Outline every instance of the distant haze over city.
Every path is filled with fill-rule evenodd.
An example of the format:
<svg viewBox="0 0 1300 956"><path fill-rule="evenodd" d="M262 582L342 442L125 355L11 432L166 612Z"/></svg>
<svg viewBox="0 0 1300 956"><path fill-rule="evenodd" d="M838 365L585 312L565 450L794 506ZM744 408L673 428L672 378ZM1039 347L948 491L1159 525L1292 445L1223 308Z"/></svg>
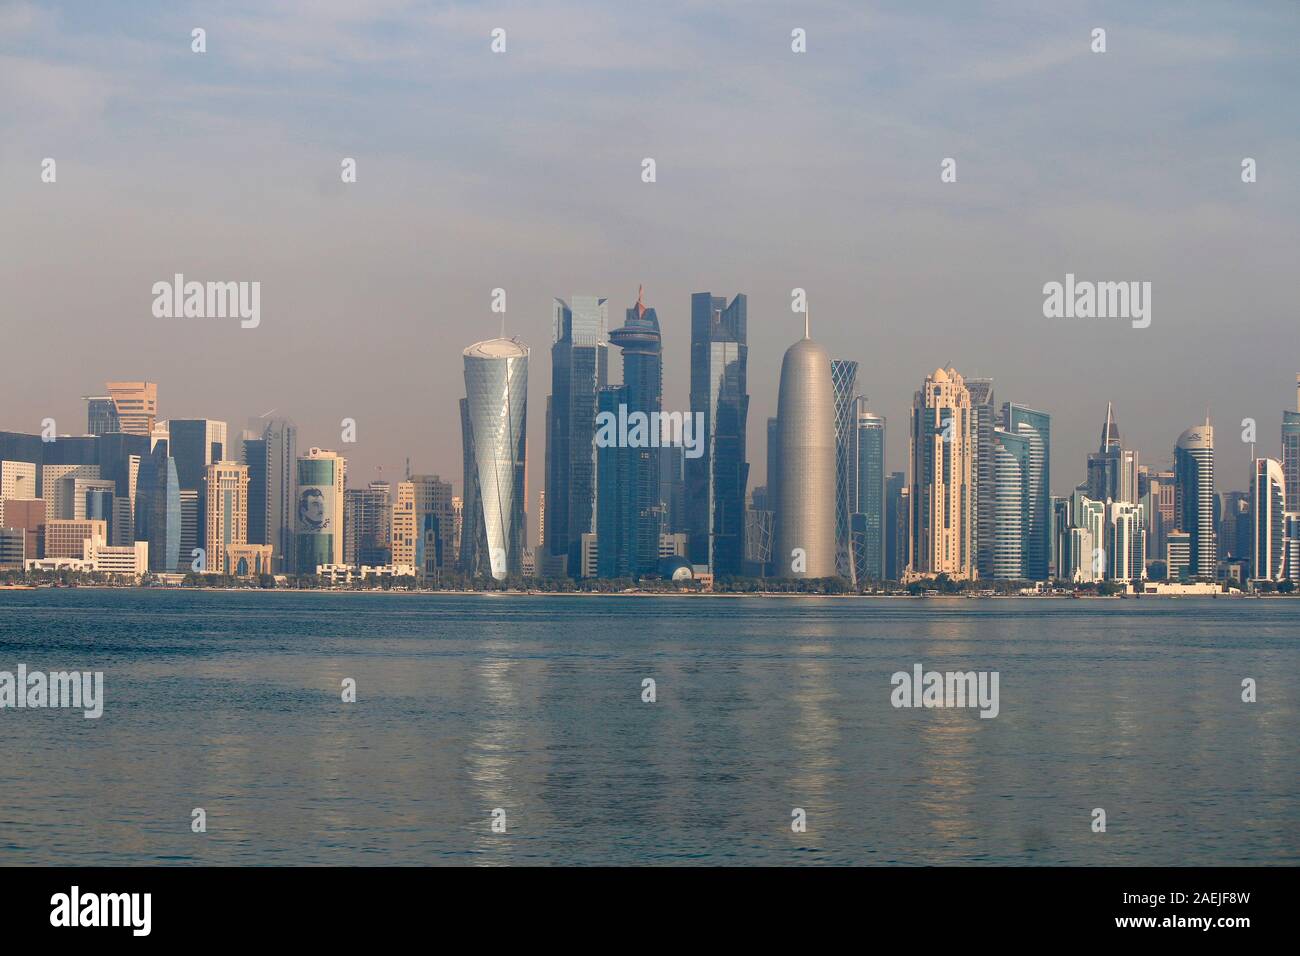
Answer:
<svg viewBox="0 0 1300 956"><path fill-rule="evenodd" d="M887 470L905 471L912 394L938 366L994 381L995 396L1052 414L1052 493L1069 494L1096 448L1109 400L1125 442L1153 467L1167 467L1178 435L1210 414L1217 428L1218 488L1246 488L1251 449L1239 441L1243 417L1258 421L1258 454L1276 456L1281 409L1294 409L1300 357L1294 276L1300 242L1295 5L1078 3L1069 15L1024 1L983 13L957 3L922 12L904 4L658 4L655 13L572 2L561 15L510 2L484 9L406 4L157 4L123 28L110 5L16 3L0 6L0 272L6 363L0 429L36 433L47 416L69 435L86 430L85 396L114 379L158 382L160 418L221 418L236 437L248 418L271 410L298 422L300 442L346 453L350 483L399 478L405 466L461 484L462 348L500 333L491 290L507 290L506 331L531 346L528 428L530 525L542 487L553 297L607 296L614 327L641 286L662 327L664 408L688 409L690 294L748 295L749 488L765 484L766 419L775 414L782 353L804 333L790 290L807 289L815 337L833 358L859 360L858 386L888 423ZM151 286L178 273L200 280L261 282L260 324L243 329L238 319L155 317ZM1043 285L1066 278L1151 283L1149 328L1116 318L1045 318ZM339 445L341 419L357 420L357 444ZM1108 52L1090 53L1089 33L1105 26ZM190 31L206 29L207 53L191 53ZM807 54L791 54L794 27L807 31ZM508 51L492 54L490 32L508 31ZM41 182L44 157L57 159L57 183ZM340 182L342 159L356 159L356 183ZM940 182L941 161L956 159L956 182ZM1243 157L1257 161L1258 181L1242 182ZM655 158L656 181L642 182L643 158ZM610 380L623 380L612 349Z"/></svg>

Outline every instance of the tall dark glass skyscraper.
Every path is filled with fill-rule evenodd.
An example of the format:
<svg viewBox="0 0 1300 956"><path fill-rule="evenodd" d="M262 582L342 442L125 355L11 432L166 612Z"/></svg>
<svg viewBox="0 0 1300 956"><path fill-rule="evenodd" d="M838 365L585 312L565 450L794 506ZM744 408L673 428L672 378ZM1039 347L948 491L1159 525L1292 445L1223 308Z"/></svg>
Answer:
<svg viewBox="0 0 1300 956"><path fill-rule="evenodd" d="M910 489L904 472L892 472L886 480L885 504L885 579L890 580L900 580L906 568L910 534Z"/></svg>
<svg viewBox="0 0 1300 956"><path fill-rule="evenodd" d="M749 397L747 391L747 299L740 293L730 302L706 292L692 295L690 404L692 413L703 413L704 429L703 455L686 460L686 491L689 520L689 556L692 563L708 565L717 576L743 573L745 506L748 472L746 456L746 428Z"/></svg>
<svg viewBox="0 0 1300 956"><path fill-rule="evenodd" d="M243 442L243 463L249 467L248 516L247 541L251 544L270 544L273 548L272 567L275 573L293 573L296 569L295 511L297 500L297 463L296 425L288 419L262 417L249 419Z"/></svg>
<svg viewBox="0 0 1300 956"><path fill-rule="evenodd" d="M571 305L559 299L553 301L552 390L547 405L545 548L548 554L565 562L567 575L580 575L582 534L596 532L596 450L594 442L598 394L608 383L607 299L591 296L572 296ZM539 569L546 563L539 557Z"/></svg>
<svg viewBox="0 0 1300 956"><path fill-rule="evenodd" d="M251 437L245 436L242 441L242 462L247 466L249 479L248 489L246 538L249 544L269 544L267 526L268 503L267 498L269 486L267 440L261 437Z"/></svg>
<svg viewBox="0 0 1300 956"><path fill-rule="evenodd" d="M767 418L766 473L766 500L767 510L771 510L774 514L779 500L779 489L778 485L780 449L779 444L779 422L776 416Z"/></svg>
<svg viewBox="0 0 1300 956"><path fill-rule="evenodd" d="M1281 431L1282 454L1281 459L1285 482L1285 510L1291 513L1300 513L1300 411L1290 411L1284 410ZM1297 375L1297 407L1300 408L1300 375Z"/></svg>
<svg viewBox="0 0 1300 956"><path fill-rule="evenodd" d="M663 519L661 523L661 531L669 534L684 531L686 527L685 521L684 448L674 445L667 447L661 447L659 451L660 467L660 496Z"/></svg>
<svg viewBox="0 0 1300 956"><path fill-rule="evenodd" d="M632 576L631 555L631 530L628 512L631 496L629 492L632 482L630 472L631 458L630 449L613 445L597 446L597 483L600 490L597 505L596 531L598 548L596 565L598 578L623 578ZM608 386L601 389L598 395L598 412L611 415L617 420L620 406L627 406L627 388L623 386Z"/></svg>
<svg viewBox="0 0 1300 956"><path fill-rule="evenodd" d="M991 577L993 573L994 499L994 473L995 445L993 433L995 428L994 384L992 378L968 378L966 382L971 404L971 426L973 450L971 507L974 514L974 547L976 569L978 577Z"/></svg>
<svg viewBox="0 0 1300 956"><path fill-rule="evenodd" d="M886 421L868 409L866 398L859 396L853 402L853 420L850 451L851 530L855 580L882 580L885 574L885 486L884 457Z"/></svg>
<svg viewBox="0 0 1300 956"><path fill-rule="evenodd" d="M600 449L600 454L617 451L624 460L621 481L613 486L600 485L598 496L602 527L598 528L599 563L604 577L607 558L615 558L607 544L606 531L615 520L620 527L615 547L626 554L616 559L630 574L637 575L654 571L658 563L658 545L661 519L659 445L659 435L650 435L653 446ZM610 411L620 419L641 413L653 424L662 408L661 334L655 310L644 306L639 289L636 306L627 309L625 326L610 333L610 341L622 350L624 384L616 397L601 393L602 404L614 398L627 409L602 407L600 411ZM617 513L617 518L608 517L609 512Z"/></svg>
<svg viewBox="0 0 1300 956"><path fill-rule="evenodd" d="M136 540L148 542L149 568L150 572L174 572L179 570L181 518L180 490L175 460L169 456L167 442L160 442L149 457L141 462L137 484L134 536Z"/></svg>
<svg viewBox="0 0 1300 956"><path fill-rule="evenodd" d="M181 548L188 562L194 548L205 548L207 484L207 466L226 459L226 423L207 419L191 420L173 419L168 422L169 446L170 454L174 458L181 491L194 492L193 501L194 520L192 540L186 538L182 540Z"/></svg>

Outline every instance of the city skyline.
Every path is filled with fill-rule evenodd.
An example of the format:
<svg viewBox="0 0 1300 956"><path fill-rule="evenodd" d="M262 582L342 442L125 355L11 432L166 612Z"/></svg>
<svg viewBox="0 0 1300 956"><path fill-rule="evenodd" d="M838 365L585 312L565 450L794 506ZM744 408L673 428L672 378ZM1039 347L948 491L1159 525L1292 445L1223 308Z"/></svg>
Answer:
<svg viewBox="0 0 1300 956"><path fill-rule="evenodd" d="M409 461L411 473L444 473L455 476L459 471L459 428L454 436L455 444L451 449L414 441L406 443L385 429L385 440L395 451L394 460L375 462L373 473L367 470L367 462L374 460L368 452L376 443L361 440L362 428L358 422L356 442L348 444L348 458L358 472L358 480L386 480L392 482L400 480ZM235 422L243 421L264 423L283 420L292 421L300 430L304 430L303 419L312 417L311 409L320 404L309 397L302 407L308 411L305 417L292 407L271 409L259 416L251 414L247 406L226 418L191 418L187 416L164 414L158 415L158 421L211 421L224 423L233 429ZM1292 406L1280 405L1255 415L1244 417L1253 420L1255 432L1262 435L1276 434L1287 424L1300 420L1300 408L1295 407L1296 388L1285 385L1266 388L1284 401L1291 400ZM1128 436L1132 434L1148 434L1153 429L1145 419L1130 412L1124 419L1126 445L1143 453L1142 463L1164 470L1173 467L1174 441L1145 448ZM61 395L53 396L41 405L48 408L65 407L71 402L80 407L77 414L54 417L59 437L76 437L92 434L87 430L64 429L70 418L78 424L86 423L88 412L87 403L96 399L84 386L71 398ZM1230 469L1228 481L1237 481L1237 476L1231 472L1233 452L1240 452L1237 456L1242 486L1249 485L1255 444L1270 448L1265 442L1250 442L1243 439L1238 450L1235 441L1218 444L1215 456ZM4 419L0 421L0 430L23 433L40 433L44 416L34 422L16 420L12 408L19 403L6 401ZM879 411L884 408L899 405L899 396L889 396L870 389L870 383L858 378L857 385L861 396L869 402L873 410L888 419L892 416ZM1059 449L1080 446L1087 448L1086 457L1094 457L1095 439L1088 436L1088 429L1084 428L1080 433L1067 432L1064 441L1051 447L1053 457L1066 454ZM885 466L887 470L906 464L908 456L905 431L902 437L891 436L887 440ZM1106 413L1119 417L1123 410L1118 402L1103 397L1109 393L1103 387L1095 397L1090 397L1082 403L1072 403L1072 407L1081 407L1089 414L1104 407ZM746 449L750 456L750 474L748 489L769 483L764 456L750 446ZM769 404L775 417L777 388L750 388L754 397L753 408ZM167 376L146 376L142 378L154 387L161 396L157 405L164 413L171 410L167 391L159 382ZM1004 385L1005 378L994 370L980 370L988 377L981 379L965 375L967 382L990 381L1002 393L1011 390L1011 385ZM621 376L621 358L616 350L608 350L608 332L605 345L613 361L608 374L611 381ZM674 369L674 365L689 365L688 356L678 356L683 361L675 362L665 346L664 373L666 379L671 368L680 375L680 369ZM343 419L333 426L318 419L317 432L326 436L343 432ZM544 473L539 466L538 474L529 476L529 494L544 489ZM1188 403L1188 408L1203 408L1202 417L1208 412L1211 419L1219 420L1213 408L1203 401L1199 405L1195 399ZM1244 419L1241 424L1230 420L1224 430L1234 436L1247 430ZM1049 488L1052 495L1069 495L1074 486L1055 483ZM530 388L529 404L536 402L545 409L547 394L535 395L536 384ZM450 457L454 461L444 467L429 467L421 463L428 460L445 461ZM910 400L896 417L905 422L911 405ZM508 337L527 342L527 337L508 330ZM195 403L193 399L182 399L182 408L191 408ZM1181 431L1189 415L1183 413L1181 419L1175 419L1175 423L1184 422L1175 432ZM751 411L748 431L753 431L756 413ZM792 315L791 322L802 325L802 315ZM544 448L547 442L544 429L539 439ZM549 374L541 388L549 391ZM32 402L31 395L24 395L22 401ZM954 363L959 369L966 366L959 360ZM223 399L215 404L229 404L229 399ZM1025 404L1034 405L1035 401L1031 396ZM530 525L530 534L535 535L536 528ZM1054 419L1058 417L1056 412L1048 408ZM686 333L689 339L689 329L677 330ZM678 407L684 407L688 404L683 400ZM859 361L850 358L835 361ZM251 384L246 391L256 391ZM439 422L443 416L432 416ZM665 408L671 403L665 398ZM778 373L772 381L780 380ZM450 420L457 421L454 413ZM339 444L337 436L332 442ZM588 297L599 298L603 303L605 297ZM1069 481L1069 474L1062 480Z"/></svg>
<svg viewBox="0 0 1300 956"><path fill-rule="evenodd" d="M1092 497L1135 497L1139 454L1146 451L1140 465L1153 470L1168 471L1174 468L1179 437L1167 443L1166 447L1149 450L1134 448L1126 426L1123 435L1124 464L1113 467L1106 466L1107 455L1121 450L1119 416L1114 402L1106 401L1100 452L1088 451L1080 482L1069 483L1073 474L1070 463L1064 463L1064 475L1049 477L1048 497L1068 497L1079 486L1088 485ZM286 444L280 458L292 459L297 432L301 430L297 417L290 410L274 409L278 414L265 413L261 416L244 416L248 426L241 431L230 423L240 419L190 418L161 414L156 416L159 429L172 428L172 441L176 442L176 428L196 426L205 434L197 438L196 455L179 454L177 459L189 463L190 475L181 464L181 487L201 487L205 468L219 460L242 461L240 447L251 441L267 441L267 432L257 432L257 428L271 428L270 434L281 435L287 431L293 434L292 438L282 439ZM1225 491L1249 487L1254 479L1254 461L1272 458L1284 461L1289 436L1299 432L1292 423L1300 419L1300 374L1293 377L1295 385L1285 391L1295 407L1279 409L1277 427L1271 431L1281 436L1277 442L1271 442L1265 419L1243 422L1240 429L1244 464L1241 476L1231 470L1231 457L1235 450L1237 431L1231 422L1224 430L1230 437L1226 451L1222 442L1213 446L1213 456L1223 478L1216 478L1215 490ZM333 429L340 437L332 442L341 449L349 463L350 487L359 488L374 480L382 480L394 485L405 478L408 473L405 469L373 475L356 474L356 463L361 442L351 442L341 436L350 429L346 423L339 422L344 427ZM87 431L57 431L58 438L84 438L96 434L88 429L102 414L97 404L104 400L83 389L78 401L82 403L82 421L87 421ZM772 481L764 474L755 480L754 461L763 461L765 473L771 460L766 452L770 440L765 434L762 454L747 441L745 450L751 473L745 489L746 501L756 486L772 488ZM1010 407L1031 416L1045 413L1054 420L1057 414L1049 407L1038 413L1027 402L1000 402L1004 416ZM544 491L546 474L543 467L535 465L537 473L528 479L527 494L534 500L538 491ZM41 423L27 429L17 423L0 421L0 432L34 435L46 430ZM1047 446L1046 474L1050 474L1063 465L1052 466L1052 460L1061 461L1057 436L1053 435ZM169 409L165 392L159 400L160 388L157 382L147 378L140 383L151 386L155 408L165 412ZM874 399L865 394L854 393L848 396L848 401L870 407L874 415L877 402L884 403L889 399ZM962 375L964 382L971 387L995 387L999 379L995 377L978 379ZM909 465L907 455L899 463L887 450L883 465L886 474L901 464L905 473ZM1288 474L1286 511L1293 512L1297 482ZM529 541L536 539L537 526L533 506L527 508L530 520ZM123 435L148 435L140 430L128 431L126 427L118 426L112 430ZM609 335L606 329L602 347L621 360L617 350L609 350ZM410 475L430 473L429 469L416 468L412 463L409 468ZM459 434L454 452L458 460L464 454ZM513 335L500 341L513 341L529 348L521 337ZM831 359L830 367L844 364L849 360ZM1204 416L1206 424L1212 424L1211 410L1207 409ZM543 436L543 449L549 453L551 445ZM408 464L416 457L409 453L402 457ZM840 397L837 393L834 400L838 417ZM971 433L973 441L976 426L972 415ZM605 298L586 297L605 305ZM595 435L593 402L593 424L587 431ZM1228 466L1226 473L1221 470L1226 459ZM448 475L455 475L458 470L448 469ZM770 392L775 395L780 389L773 387ZM1294 452L1289 460L1293 463L1297 456ZM558 298L553 301L563 306L564 302ZM608 378L619 377L611 371ZM543 407L549 407L549 395ZM1255 440L1246 440L1248 432ZM321 447L332 444L326 440ZM531 404L531 392L526 401ZM761 387L755 394L763 394Z"/></svg>
<svg viewBox="0 0 1300 956"><path fill-rule="evenodd" d="M87 436L0 432L0 527L9 502L25 516L5 529L7 550L31 536L71 541L44 558L76 558L78 534L86 539L87 562L139 564L139 570L178 571L205 547L210 571L247 577L285 569L307 574L363 565L362 550L394 575L406 568L428 583L453 570L474 577L635 577L669 573L668 557L700 575L842 578L851 587L878 579L879 573L854 574L870 546L872 526L882 533L880 560L906 584L941 575L957 580L1132 582L1154 578L1280 582L1300 580L1300 516L1286 508L1296 453L1284 423L1275 459L1248 429L1253 458L1247 492L1216 482L1214 430L1209 416L1177 437L1172 471L1140 464L1108 402L1098 444L1069 496L1050 495L1052 413L1007 400L993 422L993 380L964 378L954 367L934 369L913 397L907 498L891 477L886 495L858 497L861 484L882 482L887 469L878 456L886 425L853 390L854 363L832 359L811 337L806 305L803 338L787 350L779 390L782 415L768 421L766 459L779 476L774 488L746 487L748 448L734 416L749 400L745 376L746 298L697 293L693 354L708 390L696 412L702 432L677 479L660 465L660 441L629 440L628 405L659 431L661 366L658 319L640 291L624 325L608 338L634 359L622 385L590 388L603 426L568 458L594 461L595 529L581 532L579 565L551 564L527 528L527 345L515 337L484 340L463 350L466 397L460 400L464 497L435 475L407 475L393 500L390 482L347 483L347 456L315 446L294 460L294 480L284 483L273 460L297 441L291 420L257 418L232 442L226 421L160 417L157 383L135 381L112 397L86 395ZM674 482L689 478L692 463L716 499L714 523L699 524L705 509L676 511ZM274 560L278 502L294 501L294 554ZM845 507L854 566L847 572L835 566L844 543L835 516ZM571 312L557 299L557 349L570 337ZM605 300L590 299L602 315L587 338L603 347ZM874 451L859 451L859 425L879 430ZM742 498L739 532L726 532L738 493ZM548 466L558 460L553 421L544 455ZM148 393L148 420L130 421L142 393ZM547 477L552 494L569 491L569 479ZM165 548L165 556L130 553L130 548ZM853 408L853 433L839 422ZM906 538L907 557L889 555ZM720 422L718 435L707 434L710 419Z"/></svg>

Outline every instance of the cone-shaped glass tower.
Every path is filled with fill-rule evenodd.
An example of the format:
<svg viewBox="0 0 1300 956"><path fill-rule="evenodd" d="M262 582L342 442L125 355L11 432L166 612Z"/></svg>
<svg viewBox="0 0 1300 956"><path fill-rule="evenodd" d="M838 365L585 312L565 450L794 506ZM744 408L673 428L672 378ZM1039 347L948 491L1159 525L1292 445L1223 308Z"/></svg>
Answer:
<svg viewBox="0 0 1300 956"><path fill-rule="evenodd" d="M463 352L466 395L461 404L465 467L462 545L463 568L473 575L488 574L499 580L521 572L525 539L524 512L526 445L526 413L528 348L516 339L497 338L475 344Z"/></svg>

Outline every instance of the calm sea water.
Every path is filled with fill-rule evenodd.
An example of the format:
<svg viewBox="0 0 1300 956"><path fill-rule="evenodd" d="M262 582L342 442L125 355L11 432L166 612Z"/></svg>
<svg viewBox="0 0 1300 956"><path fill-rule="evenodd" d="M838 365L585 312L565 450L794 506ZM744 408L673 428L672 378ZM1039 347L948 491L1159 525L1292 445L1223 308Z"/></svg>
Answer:
<svg viewBox="0 0 1300 956"><path fill-rule="evenodd" d="M1033 601L464 596L48 590L0 592L0 669L102 669L107 703L99 721L68 711L0 710L0 864L687 864L1272 864L1300 862L1300 704L1300 600ZM1001 714L981 720L976 710L894 709L889 675L919 662L930 670L998 670ZM1258 681L1258 703L1240 701L1244 677ZM190 832L194 807L206 809L208 833ZM356 679L358 702L341 702L341 681ZM1090 830L1095 807L1107 810L1107 833ZM640 700L645 677L657 681L657 702ZM791 832L795 807L807 811L807 832ZM491 831L493 809L505 810L506 833Z"/></svg>

